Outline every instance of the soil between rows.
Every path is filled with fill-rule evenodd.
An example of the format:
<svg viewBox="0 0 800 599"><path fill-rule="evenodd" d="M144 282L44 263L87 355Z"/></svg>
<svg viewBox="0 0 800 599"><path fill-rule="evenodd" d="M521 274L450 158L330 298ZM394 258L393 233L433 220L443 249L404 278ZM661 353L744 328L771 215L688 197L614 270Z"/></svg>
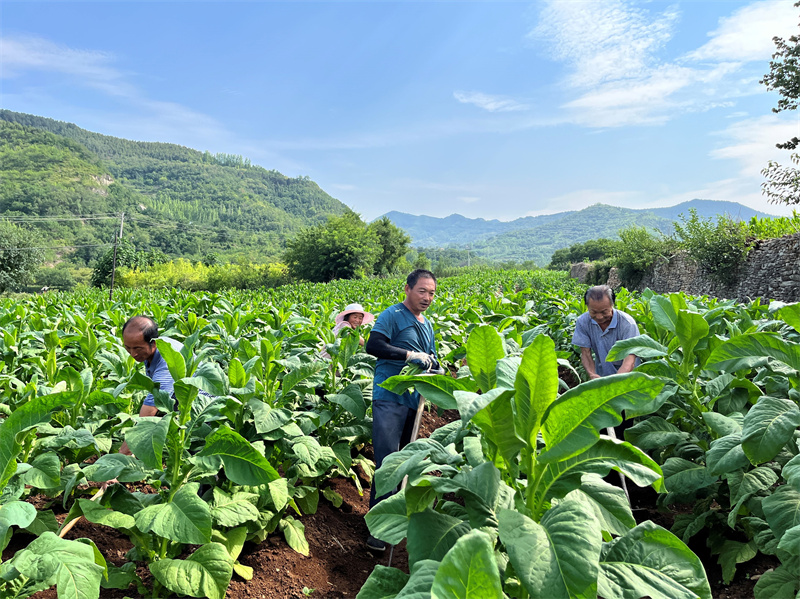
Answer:
<svg viewBox="0 0 800 599"><path fill-rule="evenodd" d="M352 481L344 479L330 480L330 487L343 497L343 505L338 509L321 497L317 513L301 517L310 549L309 557L300 555L288 546L280 533L271 534L261 545L247 543L238 561L254 569L254 579L245 581L234 574L226 595L226 599L290 599L307 597L321 599L345 599L354 598L376 564L388 565L389 549L382 555L375 555L366 549L365 541L369 532L363 519L368 510L368 488L361 497ZM758 576L768 569L778 565L772 556L760 556L738 567L735 579L729 587L722 584L720 568L701 545L692 547L702 558L712 586L713 599L752 599L754 586ZM66 535L68 539L91 538L109 562L119 566L125 563L125 553L132 547L126 536L111 528L92 524L83 519ZM667 528L671 527L673 516L655 510L655 494L631 485L633 513L639 521L650 519ZM424 412L419 437L427 437L434 430L459 417L453 410L440 417L434 412ZM391 565L408 573L408 557L404 542L394 548ZM141 598L132 585L128 591L100 589L100 599ZM3 558L7 559L25 543L25 536L17 532ZM56 589L52 588L33 595L33 599L56 599ZM148 584L152 577L143 565L138 572Z"/></svg>

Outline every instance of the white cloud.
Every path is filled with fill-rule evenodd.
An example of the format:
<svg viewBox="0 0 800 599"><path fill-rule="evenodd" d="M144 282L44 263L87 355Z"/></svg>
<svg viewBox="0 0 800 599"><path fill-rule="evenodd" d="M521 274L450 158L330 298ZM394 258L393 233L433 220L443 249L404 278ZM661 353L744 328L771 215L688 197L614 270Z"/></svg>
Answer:
<svg viewBox="0 0 800 599"><path fill-rule="evenodd" d="M773 35L790 35L796 29L797 15L792 3L772 0L754 3L720 19L717 28L708 34L709 41L701 47L674 60L664 60L661 55L673 37L675 26L680 16L675 7L659 13L649 11L643 6L627 0L564 2L548 0L541 12L539 24L529 35L530 40L546 43L546 51L569 67L564 83L570 99L562 105L574 123L592 127L614 127L639 124L662 124L679 114L732 106L736 98L763 92L757 76L746 63L758 60L759 75L774 49Z"/></svg>
<svg viewBox="0 0 800 599"><path fill-rule="evenodd" d="M556 0L549 0L541 11L539 24L529 35L530 39L545 42L550 53L557 60L567 63L573 70L567 81L572 87L587 88L609 81L641 77L647 74L655 59L654 55L671 38L679 14L671 8L653 18L648 11L633 6L623 0L585 1L564 2Z"/></svg>
<svg viewBox="0 0 800 599"><path fill-rule="evenodd" d="M465 203L470 204L475 203L480 201L480 197L470 196L462 196L457 199Z"/></svg>
<svg viewBox="0 0 800 599"><path fill-rule="evenodd" d="M723 131L716 133L726 143L709 154L714 159L730 159L738 162L742 176L760 180L762 170L770 160L786 163L789 155L788 151L776 149L776 144L800 135L800 119L793 115L791 119L783 115L770 114L761 117L743 120L732 124Z"/></svg>
<svg viewBox="0 0 800 599"><path fill-rule="evenodd" d="M737 10L729 17L721 18L717 29L708 34L710 39L706 44L687 55L687 59L697 61L752 61L769 60L775 48L772 38L776 36L787 38L796 32L798 17L798 11L791 2L780 0L771 0L755 3Z"/></svg>
<svg viewBox="0 0 800 599"><path fill-rule="evenodd" d="M453 95L456 100L461 103L474 105L490 112L504 112L521 111L529 109L528 105L518 102L510 98L496 95L491 95L473 91L468 92L460 91L455 91Z"/></svg>
<svg viewBox="0 0 800 599"><path fill-rule="evenodd" d="M114 96L124 96L135 95L135 89L123 80L122 74L110 64L115 60L112 54L96 51L70 48L39 37L0 37L0 56L2 56L2 77L16 77L21 71L37 70L61 73L75 77L83 84Z"/></svg>

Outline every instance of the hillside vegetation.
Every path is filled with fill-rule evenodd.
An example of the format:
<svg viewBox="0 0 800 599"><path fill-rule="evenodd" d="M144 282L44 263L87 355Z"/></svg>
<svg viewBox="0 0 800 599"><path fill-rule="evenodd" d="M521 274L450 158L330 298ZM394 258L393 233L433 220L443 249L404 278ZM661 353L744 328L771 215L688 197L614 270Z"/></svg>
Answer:
<svg viewBox="0 0 800 599"><path fill-rule="evenodd" d="M169 256L199 258L211 252L260 259L276 257L282 250L286 240L305 226L324 222L329 215L344 214L346 206L326 193L307 177L289 178L276 171L255 166L242 156L206 153L173 144L130 141L87 131L74 125L32 115L0 110L0 157L4 176L0 189L0 215L24 222L24 217L84 216L126 212L125 234L139 246L162 251ZM41 230L49 244L93 246L112 242L119 219L29 222ZM87 265L105 249L101 247L85 247L73 254L73 258Z"/></svg>

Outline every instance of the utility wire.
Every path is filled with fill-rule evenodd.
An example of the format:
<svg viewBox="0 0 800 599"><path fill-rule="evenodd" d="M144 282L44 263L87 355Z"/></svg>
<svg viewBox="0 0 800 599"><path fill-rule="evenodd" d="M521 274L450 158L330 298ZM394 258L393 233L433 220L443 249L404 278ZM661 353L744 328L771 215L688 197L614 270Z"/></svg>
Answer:
<svg viewBox="0 0 800 599"><path fill-rule="evenodd" d="M16 222L36 222L59 221L71 221L102 220L119 220L119 215L114 216L96 216L74 217L2 217L2 220L6 220Z"/></svg>
<svg viewBox="0 0 800 599"><path fill-rule="evenodd" d="M100 247L113 246L113 243L106 243L104 244L92 244L76 245L58 246L36 247L26 247L8 248L0 247L0 251L10 251L33 250L65 249L81 248L86 247Z"/></svg>

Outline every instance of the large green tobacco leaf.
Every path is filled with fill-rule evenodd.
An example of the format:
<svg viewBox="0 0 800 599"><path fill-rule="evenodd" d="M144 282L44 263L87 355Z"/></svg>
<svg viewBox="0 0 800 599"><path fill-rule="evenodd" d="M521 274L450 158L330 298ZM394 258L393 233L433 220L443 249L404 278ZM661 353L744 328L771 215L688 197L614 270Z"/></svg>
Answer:
<svg viewBox="0 0 800 599"><path fill-rule="evenodd" d="M455 391L455 398L462 423L465 427L471 419L488 405L496 400L502 403L509 403L515 392L513 389L500 387L496 387L484 393L461 391Z"/></svg>
<svg viewBox="0 0 800 599"><path fill-rule="evenodd" d="M375 473L374 482L376 489L376 496L379 497L394 490L401 482L406 475L412 477L420 473L424 468L423 461L433 454L446 458L447 452L441 444L431 439L425 438L411 443L398 452L394 452L385 458L381 466Z"/></svg>
<svg viewBox="0 0 800 599"><path fill-rule="evenodd" d="M711 590L701 561L690 549L673 534L648 521L635 527L624 536L604 545L600 558L600 575L598 579L598 595L608 599L636 599L645 596L657 599L712 599Z"/></svg>
<svg viewBox="0 0 800 599"><path fill-rule="evenodd" d="M226 527L234 527L247 522L258 520L259 512L256 506L259 496L251 493L239 492L230 495L218 487L213 487L213 494L210 504L212 518L218 525Z"/></svg>
<svg viewBox="0 0 800 599"><path fill-rule="evenodd" d="M305 528L303 523L290 516L287 516L279 521L279 528L283 533L288 545L297 552L305 556L309 556L310 548L305 536Z"/></svg>
<svg viewBox="0 0 800 599"><path fill-rule="evenodd" d="M477 328L472 331L467 341L467 361L473 378L481 391L485 393L496 386L497 379L496 375L497 361L503 358L506 354L502 339L494 327L485 325Z"/></svg>
<svg viewBox="0 0 800 599"><path fill-rule="evenodd" d="M792 555L800 556L800 524L787 530L782 537L777 548Z"/></svg>
<svg viewBox="0 0 800 599"><path fill-rule="evenodd" d="M676 426L657 416L652 416L644 420L624 431L625 439L631 443L644 450L650 450L674 445L683 441L688 440L689 434L681 430Z"/></svg>
<svg viewBox="0 0 800 599"><path fill-rule="evenodd" d="M679 309L676 331L684 356L684 360L691 356L698 342L707 336L709 332L709 327L708 323L700 314Z"/></svg>
<svg viewBox="0 0 800 599"><path fill-rule="evenodd" d="M719 475L729 473L749 466L750 462L745 454L741 444L741 435L737 432L713 441L709 450L706 455L706 463L709 473L713 475Z"/></svg>
<svg viewBox="0 0 800 599"><path fill-rule="evenodd" d="M763 500L762 505L766 518L776 538L779 542L786 531L800 525L800 492L787 485L778 488L768 497Z"/></svg>
<svg viewBox="0 0 800 599"><path fill-rule="evenodd" d="M137 482L146 478L147 474L140 460L132 456L128 456L123 454L107 454L100 457L95 463L83 468L84 474L89 481L96 482L103 482L111 480L115 478L120 482Z"/></svg>
<svg viewBox="0 0 800 599"><path fill-rule="evenodd" d="M768 357L786 364L796 370L800 370L800 344L795 344L784 341L777 335L770 333L749 333L734 337L723 343L713 350L706 363L705 367L711 370L731 372L744 369L748 369L765 364Z"/></svg>
<svg viewBox="0 0 800 599"><path fill-rule="evenodd" d="M681 496L690 496L700 489L711 485L718 480L716 476L712 475L704 465L691 462L682 458L672 457L666 460L662 467L663 471L665 485L668 492L677 494Z"/></svg>
<svg viewBox="0 0 800 599"><path fill-rule="evenodd" d="M60 407L72 405L76 397L75 393L59 393L35 398L17 407L0 425L0 488L4 487L16 471L16 459L22 447L17 441L19 434L49 420L52 411Z"/></svg>
<svg viewBox="0 0 800 599"><path fill-rule="evenodd" d="M221 457L228 478L237 484L255 486L268 483L281 477L264 456L259 453L251 444L240 435L229 428L223 426L216 430L207 438L205 446L198 455L203 456L217 455Z"/></svg>
<svg viewBox="0 0 800 599"><path fill-rule="evenodd" d="M358 593L355 599L395 599L397 595L406 585L409 579L409 575L398 569L377 564Z"/></svg>
<svg viewBox="0 0 800 599"><path fill-rule="evenodd" d="M547 449L539 457L540 461L550 462L575 456L597 442L601 430L619 424L622 420L623 409L628 417L644 414L657 408L654 401L665 384L661 381L641 373L634 372L603 377L584 383L566 392L550 405L545 415L542 430Z"/></svg>
<svg viewBox="0 0 800 599"><path fill-rule="evenodd" d="M493 544L488 534L479 530L474 530L459 538L444 557L435 575L431 591L431 599L504 599L499 571L494 557Z"/></svg>
<svg viewBox="0 0 800 599"><path fill-rule="evenodd" d="M722 575L723 583L727 585L733 580L736 572L736 566L740 563L744 563L754 558L758 552L755 541L744 542L728 539L723 542L717 561L722 568ZM729 515L729 521L731 520Z"/></svg>
<svg viewBox="0 0 800 599"><path fill-rule="evenodd" d="M759 464L773 459L779 452L792 438L796 429L800 426L800 410L795 403L790 400L764 396L760 398L754 407L745 415L742 431L742 447L744 452L753 464Z"/></svg>
<svg viewBox="0 0 800 599"><path fill-rule="evenodd" d="M89 499L79 498L77 500L80 511L88 521L97 524L108 526L119 529L123 528L130 529L135 526L135 520L132 516L106 508Z"/></svg>
<svg viewBox="0 0 800 599"><path fill-rule="evenodd" d="M521 438L531 446L535 446L538 433L545 412L555 400L558 392L558 373L554 341L545 335L538 335L524 351L515 382L516 394L514 398L517 431Z"/></svg>
<svg viewBox="0 0 800 599"><path fill-rule="evenodd" d="M601 548L601 530L593 512L586 510L581 502L568 500L547 511L539 523L518 512L511 510L500 510L499 515L499 535L508 552L509 559L531 597L546 597L550 599L594 599L597 595L598 564Z"/></svg>
<svg viewBox="0 0 800 599"><path fill-rule="evenodd" d="M424 511L412 514L408 525L407 546L409 557L409 566L413 568L418 561L430 559L440 562L455 543L459 537L469 532L470 528L466 522L448 515L434 511L429 508Z"/></svg>
<svg viewBox="0 0 800 599"><path fill-rule="evenodd" d="M615 536L620 536L625 534L636 525L627 496L622 488L609 484L597 475L593 474L584 474L580 486L566 495L566 499L582 502L594 511L603 531Z"/></svg>
<svg viewBox="0 0 800 599"><path fill-rule="evenodd" d="M754 595L755 599L796 599L797 595L800 590L800 575L790 567L785 565L781 565L774 570L765 572L757 582L754 589Z"/></svg>
<svg viewBox="0 0 800 599"><path fill-rule="evenodd" d="M800 333L800 302L797 303L789 304L777 311L777 316L796 330L796 331Z"/></svg>
<svg viewBox="0 0 800 599"><path fill-rule="evenodd" d="M650 358L668 356L669 352L667 347L657 342L647 335L643 334L635 337L617 341L607 355L606 361L612 362L620 360L629 355L633 354L641 358Z"/></svg>
<svg viewBox="0 0 800 599"><path fill-rule="evenodd" d="M440 562L432 560L423 560L416 562L411 570L411 574L405 586L397 595L396 599L430 599L433 584Z"/></svg>
<svg viewBox="0 0 800 599"><path fill-rule="evenodd" d="M172 418L171 413L159 418L141 418L135 426L128 429L125 435L125 439L132 453L150 469L161 470L163 466L163 451Z"/></svg>
<svg viewBox="0 0 800 599"><path fill-rule="evenodd" d="M171 502L147 507L135 515L135 521L138 528L143 532L151 532L177 542L192 544L202 544L209 543L211 539L211 512L209 506L197 496L198 483L187 483L178 490L173 497Z"/></svg>
<svg viewBox="0 0 800 599"><path fill-rule="evenodd" d="M473 423L478 427L485 438L497 447L501 455L507 462L512 463L515 457L526 444L517 436L515 427L513 410L511 405L512 395L501 392L501 396L497 397L472 417ZM485 395L490 395L494 389Z"/></svg>
<svg viewBox="0 0 800 599"><path fill-rule="evenodd" d="M676 333L678 318L677 313L678 307L674 306L669 297L662 295L656 295L651 298L649 303L653 318L657 326L672 333Z"/></svg>
<svg viewBox="0 0 800 599"><path fill-rule="evenodd" d="M606 476L612 469L625 475L639 486L652 485L657 492L663 487L661 470L656 462L639 449L626 442L609 439L603 439L578 456L561 461L537 465L537 471L542 473L531 478L537 482L532 492L532 506L540 506L552 498L558 498L575 489L580 487L582 475L590 473Z"/></svg>
<svg viewBox="0 0 800 599"><path fill-rule="evenodd" d="M782 475L787 484L799 492L800 492L800 455L794 457L785 464L782 470Z"/></svg>
<svg viewBox="0 0 800 599"><path fill-rule="evenodd" d="M401 491L377 503L364 517L371 534L375 537L391 544L398 544L406 537L409 520L404 491Z"/></svg>
<svg viewBox="0 0 800 599"><path fill-rule="evenodd" d="M30 468L22 475L22 479L25 484L37 488L46 489L58 487L60 483L60 478L61 464L58 455L54 453L48 453L37 456L33 461Z"/></svg>
<svg viewBox="0 0 800 599"><path fill-rule="evenodd" d="M156 339L156 345L160 354L166 363L174 381L182 379L187 376L186 366L186 362L182 354L174 349L170 343L163 339Z"/></svg>
<svg viewBox="0 0 800 599"><path fill-rule="evenodd" d="M95 551L94 543L86 543L65 540L50 532L46 532L29 544L27 548L17 553L12 561L12 565L23 575L34 580L46 580L51 583L54 575L59 599L98 599L99 595L100 583L106 571L106 565L101 555Z"/></svg>
<svg viewBox="0 0 800 599"><path fill-rule="evenodd" d="M729 478L729 486L732 492L731 501L732 506L728 516L728 523L731 528L735 528L736 521L736 517L741 506L754 495L760 491L771 488L778 480L778 475L771 469L767 467L759 467L746 472L741 476L741 480Z"/></svg>
<svg viewBox="0 0 800 599"><path fill-rule="evenodd" d="M233 562L224 546L219 543L210 543L199 548L185 560L175 559L163 559L150 564L150 570L157 580L165 587L174 592L194 597L210 599L224 599L233 569Z"/></svg>
<svg viewBox="0 0 800 599"><path fill-rule="evenodd" d="M341 406L359 420L364 420L366 413L366 405L360 385L350 384L341 393L335 394L330 394L325 396L326 400Z"/></svg>
<svg viewBox="0 0 800 599"><path fill-rule="evenodd" d="M37 512L35 507L27 502L19 501L11 501L0 506L0 551L4 550L7 544L10 540L10 536L7 537L8 529L12 526L17 526L20 528L25 528L32 524L36 518Z"/></svg>
<svg viewBox="0 0 800 599"><path fill-rule="evenodd" d="M475 383L469 378L461 378L455 379L448 375L400 375L389 378L379 385L394 393L401 394L410 388L414 388L422 394L425 398L443 409L457 409L456 401L453 395L459 391L475 392L477 389Z"/></svg>
<svg viewBox="0 0 800 599"><path fill-rule="evenodd" d="M292 420L292 412L286 408L274 409L260 400L253 398L248 401L248 405L253 413L255 423L258 434L263 436L272 433L280 435L280 429L286 424ZM275 439L280 438L280 436L274 436Z"/></svg>

